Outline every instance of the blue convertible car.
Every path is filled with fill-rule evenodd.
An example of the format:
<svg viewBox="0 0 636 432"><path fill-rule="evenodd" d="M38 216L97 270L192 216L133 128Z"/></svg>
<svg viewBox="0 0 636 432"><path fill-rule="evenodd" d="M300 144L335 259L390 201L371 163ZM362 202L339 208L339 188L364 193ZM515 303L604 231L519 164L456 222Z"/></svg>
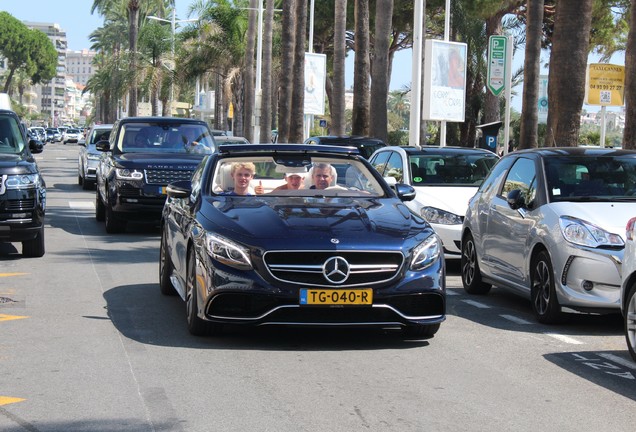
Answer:
<svg viewBox="0 0 636 432"><path fill-rule="evenodd" d="M390 187L355 148L295 144L221 145L217 153L205 156L189 181L180 181L169 185L161 222L160 287L164 295L178 294L185 302L188 328L193 335L213 334L226 325L355 326L403 329L407 335L428 339L436 333L445 317L445 270L440 240L425 220L409 211L403 201L414 199L415 193L411 186L400 184Z"/></svg>

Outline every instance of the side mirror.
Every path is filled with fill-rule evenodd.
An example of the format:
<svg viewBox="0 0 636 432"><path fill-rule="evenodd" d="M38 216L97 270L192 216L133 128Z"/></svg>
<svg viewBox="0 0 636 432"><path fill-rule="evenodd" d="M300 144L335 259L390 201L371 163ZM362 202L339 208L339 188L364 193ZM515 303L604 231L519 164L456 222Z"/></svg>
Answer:
<svg viewBox="0 0 636 432"><path fill-rule="evenodd" d="M110 142L107 140L101 140L97 142L95 146L97 150L104 152L106 152L110 151Z"/></svg>
<svg viewBox="0 0 636 432"><path fill-rule="evenodd" d="M182 180L169 184L166 189L166 192L169 198L176 198L181 199L186 198L190 196L192 191L191 186L191 182L188 180Z"/></svg>
<svg viewBox="0 0 636 432"><path fill-rule="evenodd" d="M30 138L29 143L29 148L32 154L33 153L41 153L43 150L43 146L41 142Z"/></svg>
<svg viewBox="0 0 636 432"><path fill-rule="evenodd" d="M416 196L416 191L412 186L405 184L399 183L395 185L395 189L398 197L401 201L405 202L413 200Z"/></svg>
<svg viewBox="0 0 636 432"><path fill-rule="evenodd" d="M525 194L519 189L514 189L507 194L506 200L511 209L516 210L525 207Z"/></svg>

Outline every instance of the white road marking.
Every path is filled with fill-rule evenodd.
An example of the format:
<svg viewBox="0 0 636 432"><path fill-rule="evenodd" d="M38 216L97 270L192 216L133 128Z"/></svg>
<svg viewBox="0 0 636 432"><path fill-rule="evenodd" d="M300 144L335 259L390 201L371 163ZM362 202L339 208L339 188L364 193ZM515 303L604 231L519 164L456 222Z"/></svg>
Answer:
<svg viewBox="0 0 636 432"><path fill-rule="evenodd" d="M636 370L636 363L633 362L625 359L616 355L607 353L598 353L599 356L611 361L612 361L630 369L635 370Z"/></svg>
<svg viewBox="0 0 636 432"><path fill-rule="evenodd" d="M88 209L94 209L95 207L95 203L90 201L69 201L69 207L73 209L79 209L83 210Z"/></svg>
<svg viewBox="0 0 636 432"><path fill-rule="evenodd" d="M525 325L529 325L533 323L531 322L515 316L511 315L502 314L501 317L505 319L513 322L517 324Z"/></svg>
<svg viewBox="0 0 636 432"><path fill-rule="evenodd" d="M482 309L490 309L491 307L485 304L472 300L465 300L467 299L463 300L462 301L468 304L476 307Z"/></svg>
<svg viewBox="0 0 636 432"><path fill-rule="evenodd" d="M584 343L568 336L559 334L551 333L546 333L548 332L544 333L544 334L551 337L563 342L570 344L579 345L584 344Z"/></svg>
<svg viewBox="0 0 636 432"><path fill-rule="evenodd" d="M446 291L446 295L448 296L451 295L449 296L454 296L461 295L457 292L452 290L447 289Z"/></svg>

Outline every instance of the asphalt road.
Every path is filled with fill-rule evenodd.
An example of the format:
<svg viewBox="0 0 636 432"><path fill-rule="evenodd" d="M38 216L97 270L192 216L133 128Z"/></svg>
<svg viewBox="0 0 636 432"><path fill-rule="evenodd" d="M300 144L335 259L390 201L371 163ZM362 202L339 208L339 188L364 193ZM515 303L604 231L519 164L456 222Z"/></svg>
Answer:
<svg viewBox="0 0 636 432"><path fill-rule="evenodd" d="M619 317L574 315L562 326L546 326L534 322L528 302L496 288L486 297L468 296L461 288L457 265L448 265L448 316L437 335L429 341L406 340L393 331L278 329L230 329L220 337L195 338L186 332L185 306L178 297L162 297L158 285L159 232L151 227L133 226L126 234L108 235L94 216L94 193L77 185L77 145L49 144L37 158L47 183L46 255L42 258L22 259L20 245L0 244L0 432L37 431L182 431L189 432L230 431L613 431L633 432L636 421L636 365L628 357Z"/></svg>

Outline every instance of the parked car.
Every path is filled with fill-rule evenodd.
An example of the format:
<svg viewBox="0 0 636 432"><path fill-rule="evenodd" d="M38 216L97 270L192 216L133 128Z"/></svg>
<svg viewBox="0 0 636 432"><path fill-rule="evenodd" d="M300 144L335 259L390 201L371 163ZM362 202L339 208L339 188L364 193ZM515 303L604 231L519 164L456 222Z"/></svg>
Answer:
<svg viewBox="0 0 636 432"><path fill-rule="evenodd" d="M79 139L83 137L83 133L80 129L72 128L68 128L63 134L63 144L65 145L68 143L78 143Z"/></svg>
<svg viewBox="0 0 636 432"><path fill-rule="evenodd" d="M100 141L108 140L113 124L98 124L91 127L85 139L83 138L79 140L78 165L78 184L82 186L85 190L95 187L97 167L102 153L96 149L96 143Z"/></svg>
<svg viewBox="0 0 636 432"><path fill-rule="evenodd" d="M62 139L62 135L60 131L56 128L47 128L46 131L46 137L47 141L52 143L55 142L60 142Z"/></svg>
<svg viewBox="0 0 636 432"><path fill-rule="evenodd" d="M40 141L44 144L46 141L46 132L45 128L39 126L35 126L28 129L35 134L35 138Z"/></svg>
<svg viewBox="0 0 636 432"><path fill-rule="evenodd" d="M247 139L243 137L233 136L215 136L215 140L217 144L217 145L230 144L248 144L250 143Z"/></svg>
<svg viewBox="0 0 636 432"><path fill-rule="evenodd" d="M387 146L382 140L374 138L359 136L353 136L345 135L343 136L318 136L310 137L305 140L305 144L315 144L343 146L349 146L357 148L361 155L367 159L379 148Z"/></svg>
<svg viewBox="0 0 636 432"><path fill-rule="evenodd" d="M461 235L463 219L467 209L469 199L476 193L479 186L492 167L500 158L491 151L474 148L441 146L409 147L388 146L379 149L370 158L371 164L386 178L394 178L397 183L409 184L416 189L416 198L406 204L412 211L426 219L442 239L445 259L459 259L461 255Z"/></svg>
<svg viewBox="0 0 636 432"><path fill-rule="evenodd" d="M105 222L107 233L123 232L129 221L152 223L159 223L166 196L166 186L170 183L179 180L188 180L203 157L215 151L215 142L205 121L187 118L165 117L127 117L119 120L114 124L108 141L103 140L96 143L96 149L105 153L100 158L96 175L96 220Z"/></svg>
<svg viewBox="0 0 636 432"><path fill-rule="evenodd" d="M33 148L29 149L36 140L27 140L26 129L21 124L20 118L11 108L9 96L5 94L0 94L0 242L20 242L22 246L22 254L26 257L41 257L45 254L44 220L46 205L46 186L32 153L37 152Z"/></svg>
<svg viewBox="0 0 636 432"><path fill-rule="evenodd" d="M537 321L544 323L558 323L563 317L563 308L592 313L616 313L620 312L621 263L623 259L625 226L636 210L636 151L596 148L540 148L513 152L503 157L492 170L470 202L463 225L461 271L463 287L470 294L486 294L493 284L529 298Z"/></svg>
<svg viewBox="0 0 636 432"><path fill-rule="evenodd" d="M177 293L186 303L188 330L195 335L218 332L223 324L402 328L409 335L428 339L436 333L445 317L445 266L438 237L425 219L410 213L403 203L415 197L413 188L403 184L394 192L357 150L330 146L291 144L250 144L238 146L220 146L218 153L206 157L189 181L175 182L168 186L168 197L162 216L160 252L160 290L167 295ZM275 189L285 184L284 175L295 175L323 180L321 173L330 171L329 165L345 167L350 176L330 179L332 186L325 186L316 181L311 189ZM248 186L265 185L264 194L245 196L235 192Z"/></svg>
<svg viewBox="0 0 636 432"><path fill-rule="evenodd" d="M628 222L626 226L626 235L624 255L621 269L622 273L621 298L620 302L621 306L621 310L624 320L624 330L628 349L632 358L636 361L636 217L632 217Z"/></svg>

